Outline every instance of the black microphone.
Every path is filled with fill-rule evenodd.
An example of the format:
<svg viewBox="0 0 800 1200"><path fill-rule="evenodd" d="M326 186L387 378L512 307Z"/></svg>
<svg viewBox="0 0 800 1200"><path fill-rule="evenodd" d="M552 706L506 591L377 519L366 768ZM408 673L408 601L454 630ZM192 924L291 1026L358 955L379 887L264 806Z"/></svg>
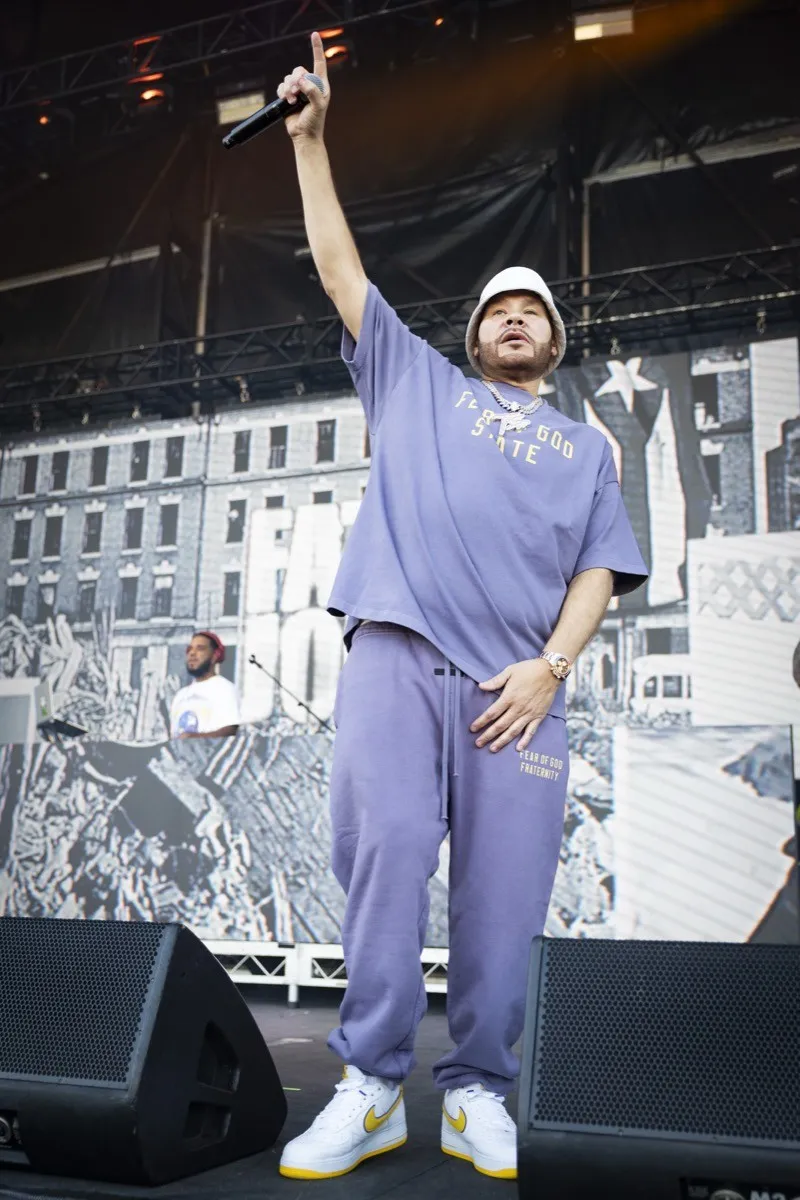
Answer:
<svg viewBox="0 0 800 1200"><path fill-rule="evenodd" d="M230 148L243 144L267 128L299 110L309 102L304 92L298 92L295 103L291 104L285 97L276 99L260 109L234 127L222 140L223 147ZM322 79L316 75L309 73L305 76L324 93L324 85Z"/></svg>

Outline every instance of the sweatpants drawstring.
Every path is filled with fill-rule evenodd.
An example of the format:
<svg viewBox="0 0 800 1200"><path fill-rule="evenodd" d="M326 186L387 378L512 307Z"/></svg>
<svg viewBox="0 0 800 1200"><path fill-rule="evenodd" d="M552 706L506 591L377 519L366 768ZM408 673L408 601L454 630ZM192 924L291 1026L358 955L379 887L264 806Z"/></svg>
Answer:
<svg viewBox="0 0 800 1200"><path fill-rule="evenodd" d="M454 688L455 694L453 720L453 778L459 777L460 752L460 732L458 726L461 715L461 683L462 675L461 671L455 668L455 679Z"/></svg>
<svg viewBox="0 0 800 1200"><path fill-rule="evenodd" d="M452 778L459 777L460 747L458 726L461 710L461 671L445 659L443 686L441 795L441 806L440 815L443 820L447 820L449 815L449 801L451 748L453 763Z"/></svg>
<svg viewBox="0 0 800 1200"><path fill-rule="evenodd" d="M441 806L440 815L443 820L448 819L449 792L450 743L451 739L450 724L451 703L450 666L446 661L443 678L442 748L441 785Z"/></svg>

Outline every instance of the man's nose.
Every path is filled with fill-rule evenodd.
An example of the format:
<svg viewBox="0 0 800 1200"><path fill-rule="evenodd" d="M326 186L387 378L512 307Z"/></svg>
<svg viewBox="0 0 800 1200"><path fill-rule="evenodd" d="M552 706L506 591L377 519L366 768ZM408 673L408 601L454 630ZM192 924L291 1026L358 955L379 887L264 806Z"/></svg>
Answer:
<svg viewBox="0 0 800 1200"><path fill-rule="evenodd" d="M515 324L524 324L524 316L521 314L509 314L506 318L506 323L511 326Z"/></svg>

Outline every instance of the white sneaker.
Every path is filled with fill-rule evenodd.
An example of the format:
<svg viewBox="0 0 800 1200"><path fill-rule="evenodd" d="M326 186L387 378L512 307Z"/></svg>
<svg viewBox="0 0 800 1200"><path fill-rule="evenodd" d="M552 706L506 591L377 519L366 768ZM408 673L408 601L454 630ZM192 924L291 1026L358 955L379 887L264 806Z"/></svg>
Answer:
<svg viewBox="0 0 800 1200"><path fill-rule="evenodd" d="M318 1179L335 1177L351 1171L366 1159L389 1151L406 1143L407 1131L402 1087L374 1076L365 1075L357 1068L351 1065L346 1067L342 1081L337 1085L333 1099L317 1117L307 1131L287 1144L281 1157L280 1175L297 1179Z"/></svg>
<svg viewBox="0 0 800 1200"><path fill-rule="evenodd" d="M448 1090L445 1094L443 1106L441 1146L444 1153L471 1162L480 1173L497 1178L517 1179L517 1132L515 1124L505 1108L504 1097L487 1090L482 1084L472 1084L461 1088Z"/></svg>

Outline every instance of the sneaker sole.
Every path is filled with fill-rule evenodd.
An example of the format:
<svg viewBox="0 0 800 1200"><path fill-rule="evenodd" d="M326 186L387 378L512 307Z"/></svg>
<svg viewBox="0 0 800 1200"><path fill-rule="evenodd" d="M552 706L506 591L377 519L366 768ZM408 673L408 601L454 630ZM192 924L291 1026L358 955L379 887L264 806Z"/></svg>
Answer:
<svg viewBox="0 0 800 1200"><path fill-rule="evenodd" d="M369 1159L376 1157L398 1148L405 1144L407 1140L407 1134L404 1134L401 1138L387 1145L369 1151L347 1166L343 1168L328 1172L322 1172L302 1168L280 1165L279 1170L280 1175L284 1177L303 1180L328 1179L342 1176L354 1170L361 1164Z"/></svg>
<svg viewBox="0 0 800 1200"><path fill-rule="evenodd" d="M470 1163L479 1173L492 1178L513 1180L517 1178L517 1166L505 1167L499 1164L498 1160L475 1155L474 1149L464 1135L452 1130L443 1118L441 1134L441 1149L446 1154Z"/></svg>
<svg viewBox="0 0 800 1200"><path fill-rule="evenodd" d="M517 1168L508 1168L497 1170L491 1170L477 1164L471 1155L454 1150L442 1145L441 1148L444 1154L471 1164L477 1172L492 1178L513 1180L517 1179Z"/></svg>

